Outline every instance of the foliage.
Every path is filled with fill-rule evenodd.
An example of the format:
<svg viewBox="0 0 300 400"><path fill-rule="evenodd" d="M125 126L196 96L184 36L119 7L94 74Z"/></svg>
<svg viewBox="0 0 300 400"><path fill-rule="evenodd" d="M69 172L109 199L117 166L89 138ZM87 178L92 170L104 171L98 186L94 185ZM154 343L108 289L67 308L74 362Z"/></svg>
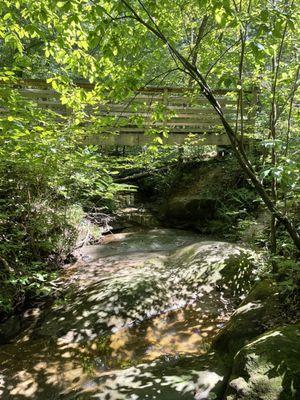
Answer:
<svg viewBox="0 0 300 400"><path fill-rule="evenodd" d="M153 140L147 152L120 160L109 158L96 148L82 145L84 136L95 133L99 134L113 121L97 112L97 104L128 100L136 89L149 85L190 85L197 89L199 72L205 77L208 87L238 88L238 108L237 119L229 122L233 130L240 133L242 137L258 139L263 145L259 162L250 172L254 174L254 182L264 198L267 193L271 199L270 211L274 214L273 231L279 215L289 228L292 215L291 208L300 198L298 125L299 117L295 104L299 101L299 64L296 38L299 34L299 10L296 2L272 1L268 0L245 2L210 0L184 0L157 2L151 1L99 0L91 2L84 0L41 1L29 0L2 0L0 7L1 20L0 39L1 118L0 183L1 197L0 212L2 281L9 282L11 274L18 277L18 288L27 285L22 272L25 267L34 273L44 271L42 265L51 253L59 254L68 247L72 236L67 227L66 211L71 204L80 203L87 207L92 203L103 205L103 198L111 202L118 187L113 183L112 174L139 168L153 168L161 165L163 159L176 160L178 155L162 146L167 132L163 132L162 138L150 130L148 134ZM26 78L47 78L50 85L59 93L61 102L70 112L65 117L38 107L34 103L24 99L16 89L19 77ZM243 98L248 95L246 89L257 85L259 94L259 106L250 110L255 117L255 124L249 127L240 122ZM73 84L77 79L95 83L94 90L86 91ZM167 117L164 108L154 107L152 119L160 121ZM248 199L248 193L241 190L233 195L233 205ZM186 151L192 153L195 147L193 143ZM244 154L239 149L237 154L244 160ZM94 111L90 116L86 111L88 107ZM62 244L62 237L67 238L68 244ZM193 63L192 71L186 61ZM297 232L297 226L289 231Z"/></svg>
<svg viewBox="0 0 300 400"><path fill-rule="evenodd" d="M292 257L290 257L286 256L273 256L271 260L273 266L276 265L276 273L272 274L276 279L278 283L279 293L283 311L287 320L294 322L299 321L300 313L300 304L299 300L300 288L300 263Z"/></svg>
<svg viewBox="0 0 300 400"><path fill-rule="evenodd" d="M56 116L44 110L39 109L32 103L22 98L16 91L4 86L1 90L0 108L6 108L7 112L0 120L1 137L0 164L0 238L1 236L0 253L1 276L0 311L7 311L23 301L25 292L35 295L46 294L52 290L49 280L53 279L55 267L65 258L76 238L76 226L83 214L72 206L77 203L87 208L92 198L94 204L105 206L105 199L110 202L118 188L113 182L97 148L87 147L78 147L79 131L75 137L76 127L58 123Z"/></svg>

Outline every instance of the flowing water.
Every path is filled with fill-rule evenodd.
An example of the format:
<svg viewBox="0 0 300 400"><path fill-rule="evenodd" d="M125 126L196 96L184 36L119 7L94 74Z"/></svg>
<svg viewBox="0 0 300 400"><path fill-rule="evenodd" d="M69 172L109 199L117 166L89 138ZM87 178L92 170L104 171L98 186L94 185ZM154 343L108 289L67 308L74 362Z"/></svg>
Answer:
<svg viewBox="0 0 300 400"><path fill-rule="evenodd" d="M226 291L222 290L220 271L223 267L225 259L234 255L238 256L244 251L239 247L223 242L208 240L196 234L177 230L154 229L106 235L101 245L87 246L77 251L78 262L66 267L59 283L62 294L53 304L40 312L32 309L31 324L11 343L0 346L0 389L1 399L161 399L194 399L196 383L200 373L208 373L211 358L210 347L211 340L223 326L232 311L233 303L230 298L237 294L227 285ZM210 376L210 382L214 379L221 380L223 376L215 374Z"/></svg>

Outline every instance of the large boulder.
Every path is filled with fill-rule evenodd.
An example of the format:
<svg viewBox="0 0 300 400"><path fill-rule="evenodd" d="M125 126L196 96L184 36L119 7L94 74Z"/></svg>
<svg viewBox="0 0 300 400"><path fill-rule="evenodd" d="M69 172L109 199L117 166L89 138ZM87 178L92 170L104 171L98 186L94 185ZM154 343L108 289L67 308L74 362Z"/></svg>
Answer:
<svg viewBox="0 0 300 400"><path fill-rule="evenodd" d="M161 220L168 226L187 228L194 228L201 231L207 229L208 223L215 218L218 204L223 192L220 187L227 185L228 177L222 166L216 162L205 162L197 166L183 166L182 168L174 178L173 184L171 186L168 193L164 193L158 212Z"/></svg>
<svg viewBox="0 0 300 400"><path fill-rule="evenodd" d="M226 358L221 359L218 355L212 353L200 356L162 357L151 362L130 365L109 371L105 371L95 368L97 364L96 359L89 364L86 359L81 363L70 358L58 358L53 351L46 354L31 354L35 361L30 369L28 363L21 362L22 366L16 374L9 378L8 374L13 374L7 368L8 361L3 363L3 375L0 375L0 395L2 400L21 399L28 398L38 400L53 399L76 400L88 400L92 399L107 400L151 400L216 400L222 398L230 372L230 366L226 362ZM46 344L37 343L34 352L45 351ZM9 351L9 346L4 349ZM63 356L67 356L66 350Z"/></svg>
<svg viewBox="0 0 300 400"><path fill-rule="evenodd" d="M87 390L84 389L79 391L75 390L64 398L67 400L75 400L80 392L80 400L87 400L95 397L100 400L112 399L121 400L155 400L216 400L221 398L226 388L226 383L230 369L226 364L226 359L222 360L215 354L211 353L203 356L192 356L171 358L167 357L155 360L153 362L141 364L127 368L123 370L115 370L97 377L91 378L85 386Z"/></svg>
<svg viewBox="0 0 300 400"><path fill-rule="evenodd" d="M300 397L300 324L296 324L278 328L268 331L245 346L238 352L234 359L233 369L225 398L227 400L298 400Z"/></svg>
<svg viewBox="0 0 300 400"><path fill-rule="evenodd" d="M264 261L262 256L247 248L232 243L217 241L204 241L180 248L169 257L167 264L168 268L174 271L174 275L181 280L181 284L184 282L186 286L196 288L200 297L213 291L217 292L223 304L230 302L235 306L241 302L248 294L253 285L260 275L264 268Z"/></svg>
<svg viewBox="0 0 300 400"><path fill-rule="evenodd" d="M233 160L220 161L215 158L196 163L183 163L167 173L165 177L160 175L139 184L139 189L143 201L155 214L163 225L173 227L196 230L203 233L217 234L225 237L234 232L239 234L237 221L240 217L253 211L257 208L256 195L252 188L247 182L238 166Z"/></svg>
<svg viewBox="0 0 300 400"><path fill-rule="evenodd" d="M102 261L106 268L117 263L120 272L106 273L104 275L94 254L90 257L94 261L88 266L92 278L82 291L74 290L69 292L66 302L53 307L44 317L39 326L35 331L35 335L61 337L72 331L79 341L85 341L107 331L119 329L142 321L173 309L182 308L192 303L199 302L203 304L203 310L208 303L214 303L215 313L236 305L249 291L258 275L261 258L251 250L231 243L216 241L204 241L184 246L168 255L157 252L146 253L148 255L130 253L130 259L127 260L128 249L133 245L129 236L128 242L123 242L124 251L119 256L107 257ZM88 283L88 276L85 272L84 278Z"/></svg>

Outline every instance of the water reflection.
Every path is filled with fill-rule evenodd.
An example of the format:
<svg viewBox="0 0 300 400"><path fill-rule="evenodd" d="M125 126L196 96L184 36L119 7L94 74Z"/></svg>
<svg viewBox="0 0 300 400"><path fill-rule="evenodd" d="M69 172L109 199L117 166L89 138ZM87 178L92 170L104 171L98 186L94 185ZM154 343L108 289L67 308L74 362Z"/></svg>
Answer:
<svg viewBox="0 0 300 400"><path fill-rule="evenodd" d="M150 320L145 321L140 324L132 328L122 329L111 335L107 344L110 352L109 356L112 362L121 364L135 360L143 361L148 360L153 360L161 356L166 355L177 356L183 354L199 354L203 353L207 350L210 339L214 336L221 327L226 319L225 315L220 314L216 315L208 313L199 312L195 307L189 306L182 310L172 311L166 314L160 315Z"/></svg>

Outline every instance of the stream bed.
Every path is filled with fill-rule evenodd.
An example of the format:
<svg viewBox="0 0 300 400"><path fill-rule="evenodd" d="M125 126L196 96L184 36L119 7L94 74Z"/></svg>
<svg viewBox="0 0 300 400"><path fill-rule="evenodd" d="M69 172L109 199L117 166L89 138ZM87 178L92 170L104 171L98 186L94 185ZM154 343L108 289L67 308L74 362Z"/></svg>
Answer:
<svg viewBox="0 0 300 400"><path fill-rule="evenodd" d="M154 229L150 230L137 230L107 235L100 245L86 246L76 251L77 261L73 264L65 267L58 283L61 294L53 304L42 310L28 310L26 315L30 322L23 331L11 342L0 346L0 399L99 399L103 400L140 399L209 399L212 393L222 390L222 383L226 377L226 359L216 355L211 347L212 340L224 325L236 306L249 290L255 277L252 261L255 257L249 250L237 245L208 238L189 232L172 229Z"/></svg>

